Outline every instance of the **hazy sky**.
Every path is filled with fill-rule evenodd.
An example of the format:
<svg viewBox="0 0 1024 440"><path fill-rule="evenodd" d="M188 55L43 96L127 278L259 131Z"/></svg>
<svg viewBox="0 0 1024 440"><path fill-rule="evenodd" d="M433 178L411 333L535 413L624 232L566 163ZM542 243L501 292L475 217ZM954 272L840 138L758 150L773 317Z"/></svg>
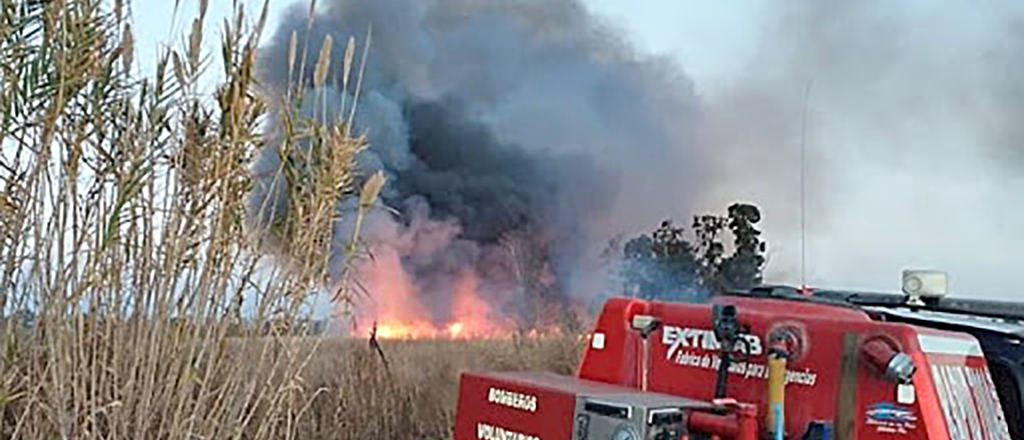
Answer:
<svg viewBox="0 0 1024 440"><path fill-rule="evenodd" d="M810 11L800 11L784 24L809 27L807 43L781 39L780 47L815 51L805 70L774 63L777 33L788 35L792 30L778 27L781 14L797 2L758 0L713 1L695 0L585 0L586 4L624 32L642 53L670 56L693 80L698 93L713 101L760 76L785 75L798 70L808 76L781 82L784 91L798 97L804 80L814 78L816 92L811 97L807 149L814 165L806 175L810 195L807 205L807 281L811 286L898 290L901 269L920 267L949 271L956 296L1022 300L1017 287L1024 246L1024 209L1019 202L1024 191L1024 151L1013 135L999 148L985 148L1005 127L981 128L991 120L1018 120L1016 102L1001 96L1024 91L1017 66L1002 61L1024 54L1024 32L1019 32L1023 6L1013 2L990 2L959 10L925 1L905 2L899 10ZM735 177L729 186L706 198L707 210L718 210L740 198L763 206L770 251L769 281L800 284L799 215L792 200L799 199L798 139L789 139L785 156L766 166L786 166L793 179L780 189L778 178L767 189L747 167L721 170ZM195 14L196 6L189 1L172 21L173 2L146 1L135 4L136 35L141 61L152 60L158 43L188 27L183 24ZM231 11L231 0L211 0L210 23L217 23ZM291 2L273 1L269 33L276 23L274 17ZM244 0L254 15L261 2ZM832 15L857 15L848 22ZM826 25L839 30L838 35L823 31ZM206 36L214 44L220 32Z"/></svg>
<svg viewBox="0 0 1024 440"><path fill-rule="evenodd" d="M604 16L625 32L645 52L668 54L677 59L695 79L713 78L734 72L750 54L763 21L763 10L771 4L765 0L739 0L716 2L697 0L584 0L586 4L595 12ZM183 0L177 17L172 16L174 2L149 0L135 3L134 8L141 59L152 58L156 45L165 43L169 35L180 35L197 11L197 1ZM209 23L218 22L231 14L232 0L210 0ZM276 23L275 16L292 4L307 2L292 0L270 0L270 30ZM262 5L263 0L240 0L253 17Z"/></svg>

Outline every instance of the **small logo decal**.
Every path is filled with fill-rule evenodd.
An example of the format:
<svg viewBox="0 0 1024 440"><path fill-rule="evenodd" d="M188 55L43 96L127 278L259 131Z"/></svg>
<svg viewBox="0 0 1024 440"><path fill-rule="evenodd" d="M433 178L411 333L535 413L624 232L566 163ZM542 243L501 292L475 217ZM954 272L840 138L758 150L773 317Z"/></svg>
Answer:
<svg viewBox="0 0 1024 440"><path fill-rule="evenodd" d="M877 432L895 434L906 434L916 428L918 419L913 409L909 407L887 402L873 404L869 406L866 412L866 421L867 425L875 427Z"/></svg>

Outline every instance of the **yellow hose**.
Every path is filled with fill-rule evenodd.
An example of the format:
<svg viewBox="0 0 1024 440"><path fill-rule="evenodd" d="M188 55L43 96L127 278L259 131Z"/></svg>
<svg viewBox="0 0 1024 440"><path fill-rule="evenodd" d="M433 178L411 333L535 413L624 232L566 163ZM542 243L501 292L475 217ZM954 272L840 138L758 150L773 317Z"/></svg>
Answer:
<svg viewBox="0 0 1024 440"><path fill-rule="evenodd" d="M784 438L785 414L785 392L787 365L787 359L783 356L776 353L771 353L768 359L768 397L769 409L767 412L767 427L772 434L775 440L781 440Z"/></svg>

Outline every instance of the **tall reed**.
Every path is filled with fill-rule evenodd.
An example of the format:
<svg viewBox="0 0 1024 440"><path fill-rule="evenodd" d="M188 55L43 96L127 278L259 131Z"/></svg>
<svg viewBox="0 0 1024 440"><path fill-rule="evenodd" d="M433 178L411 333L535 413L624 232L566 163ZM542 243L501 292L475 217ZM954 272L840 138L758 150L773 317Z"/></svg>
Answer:
<svg viewBox="0 0 1024 440"><path fill-rule="evenodd" d="M138 75L132 27L124 0L0 1L0 260L0 437L21 439L84 438L224 439L293 438L318 391L303 382L315 344L297 343L292 328L304 318L312 294L335 294L343 302L349 289L326 292L338 198L361 196L354 159L366 141L350 134L345 120L320 120L299 114L299 95L274 104L255 78L256 47L268 15L266 4L251 26L240 8L223 26L219 52L224 70L209 73L211 55L204 52L208 0L203 0L181 47L160 52L154 71ZM286 180L287 213L270 224L251 221L252 163L263 148L276 148L285 159L276 173ZM384 181L379 175L367 181L362 205L370 205ZM198 85L204 75L218 77L214 96L203 96ZM317 79L330 68L329 50L317 60ZM340 68L351 73L351 55Z"/></svg>

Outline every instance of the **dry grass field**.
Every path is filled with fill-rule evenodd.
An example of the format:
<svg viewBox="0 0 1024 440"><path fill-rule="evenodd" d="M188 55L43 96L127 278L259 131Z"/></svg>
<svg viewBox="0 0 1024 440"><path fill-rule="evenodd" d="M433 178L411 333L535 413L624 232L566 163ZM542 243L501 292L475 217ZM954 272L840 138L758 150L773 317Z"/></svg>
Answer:
<svg viewBox="0 0 1024 440"><path fill-rule="evenodd" d="M564 336L540 339L464 340L382 340L379 352L365 340L342 337L263 337L225 338L223 346L226 354L218 359L222 366L213 370L192 392L201 393L204 388L248 397L244 414L249 419L235 425L237 438L283 437L303 439L450 439L454 423L459 374L466 371L518 371L529 370L573 374L582 349L580 338ZM19 433L28 438L32 429L47 426L47 419L28 415L32 408L26 398L33 392L10 371L5 371L6 385L18 390L1 403L5 439ZM104 411L115 421L119 415L136 415L144 404L160 408L177 401L167 389L148 392L136 391L129 409L115 402L105 405ZM128 433L104 432L86 433L80 437L110 438L131 437ZM40 384L37 392L50 392L48 384ZM182 380L175 375L167 374L164 380ZM94 371L88 366L82 366L80 374ZM25 340L5 336L6 341Z"/></svg>
<svg viewBox="0 0 1024 440"><path fill-rule="evenodd" d="M310 389L324 390L313 402L300 430L300 438L317 439L448 439L453 425L459 373L464 371L499 370L507 371L542 370L569 374L575 370L580 346L574 338L510 341L385 341L381 343L388 365L387 369L377 352L364 341L329 339L324 341L311 363L305 380Z"/></svg>

